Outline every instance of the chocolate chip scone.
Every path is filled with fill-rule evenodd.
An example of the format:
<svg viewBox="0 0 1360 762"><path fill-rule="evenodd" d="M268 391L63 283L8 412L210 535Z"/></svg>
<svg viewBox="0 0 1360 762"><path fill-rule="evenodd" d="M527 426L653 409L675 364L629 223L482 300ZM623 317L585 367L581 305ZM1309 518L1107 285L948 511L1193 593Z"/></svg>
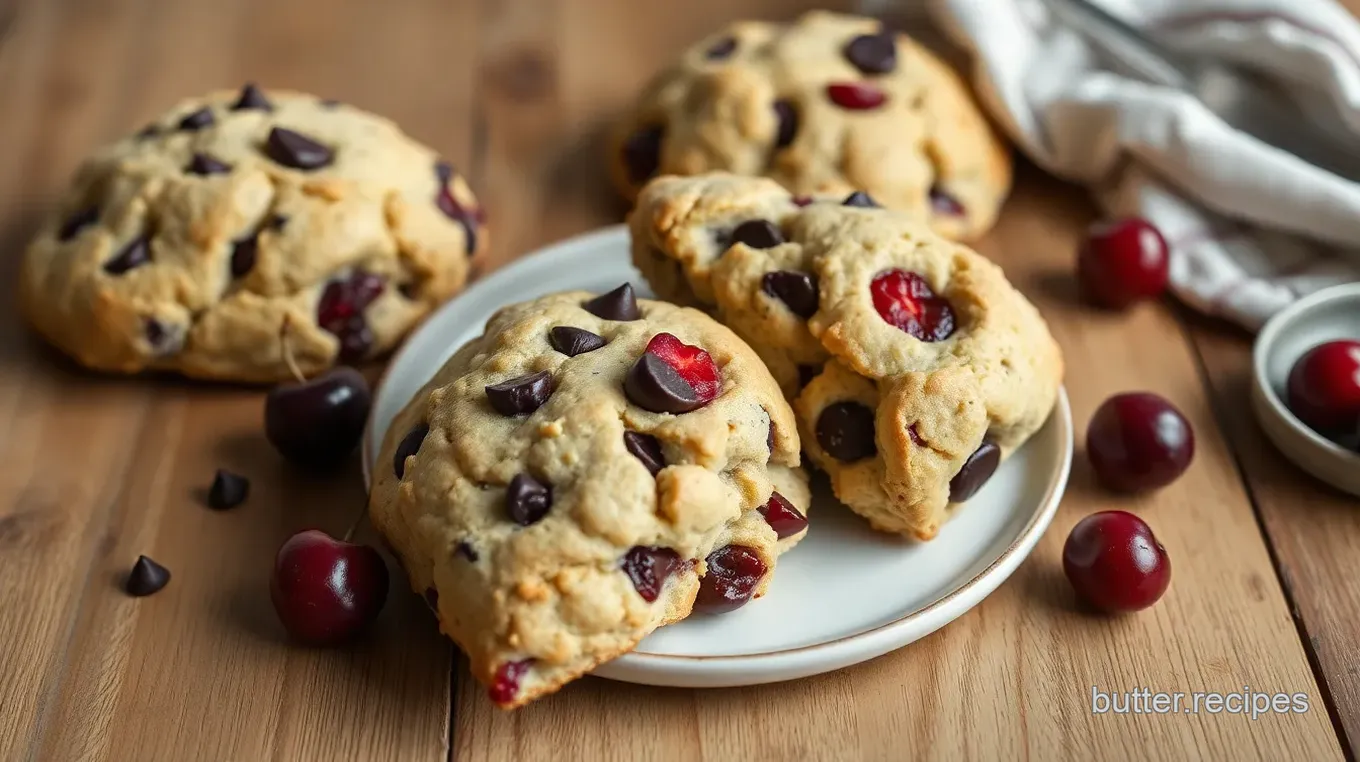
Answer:
<svg viewBox="0 0 1360 762"><path fill-rule="evenodd" d="M39 232L24 256L19 290L23 311L40 334L81 363L97 370L129 373L155 369L214 379L264 383L289 376L279 334L286 321L289 349L308 375L339 363L353 363L388 351L427 313L466 284L473 258L486 248L480 208L464 180L432 150L410 139L392 122L355 108L297 93L261 90L249 85L239 92L220 92L183 102L136 134L102 148L82 164L56 214Z"/></svg>
<svg viewBox="0 0 1360 762"><path fill-rule="evenodd" d="M973 238L991 227L1011 183L1010 153L976 106L965 83L947 64L903 34L886 31L873 19L814 10L792 23L737 22L693 46L649 84L633 112L619 125L610 156L615 183L631 200L650 177L667 174L692 175L713 171L771 177L798 194L843 196L864 189L885 206L929 220L936 232L954 239Z"/></svg>
<svg viewBox="0 0 1360 762"><path fill-rule="evenodd" d="M523 705L631 649L653 629L699 611L721 613L764 593L779 554L804 534L810 493L799 463L800 441L792 411L756 355L730 331L696 310L635 298L629 286L601 296L571 291L504 308L491 318L483 335L461 348L391 423L371 486L370 517L402 563L415 590L424 591L446 633L468 654L473 674L488 687L493 701L507 708Z"/></svg>
<svg viewBox="0 0 1360 762"><path fill-rule="evenodd" d="M911 216L879 208L867 194L853 193L842 200L805 202L769 179L714 174L697 177L656 179L644 189L630 218L634 262L663 296L708 308L756 348L794 405L808 458L830 474L837 497L879 529L927 540L935 536L951 505L968 500L990 477L999 463L1041 427L1055 402L1063 370L1061 354L1040 314L1006 279L1000 268L967 248L941 238Z"/></svg>

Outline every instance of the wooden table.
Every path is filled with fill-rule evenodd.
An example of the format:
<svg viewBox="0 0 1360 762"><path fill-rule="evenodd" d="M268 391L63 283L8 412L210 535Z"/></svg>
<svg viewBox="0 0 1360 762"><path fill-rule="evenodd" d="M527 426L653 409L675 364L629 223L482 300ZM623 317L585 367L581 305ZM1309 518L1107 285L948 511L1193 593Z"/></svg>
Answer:
<svg viewBox="0 0 1360 762"><path fill-rule="evenodd" d="M1014 577L974 611L918 644L852 669L786 684L716 691L657 689L588 678L517 714L494 710L416 596L397 590L372 637L353 648L318 652L286 644L267 599L267 577L274 551L286 535L309 524L340 531L364 501L358 470L335 481L306 480L286 470L261 437L261 392L164 380L100 378L75 370L25 332L6 298L0 320L0 759L215 760L802 759L1353 759L1360 732L1360 590L1351 575L1360 556L1359 506L1303 476L1271 449L1246 411L1249 337L1163 304L1112 317L1078 306L1071 275L1075 245L1092 211L1081 192L1026 169L996 231L980 244L1043 309L1067 354L1069 390L1079 428L1102 399L1120 390L1153 389L1184 409L1198 432L1197 460L1183 479L1151 497L1117 499L1097 489L1079 452L1069 492L1049 533ZM553 239L618 220L622 211L601 177L601 129L651 72L688 42L730 18L792 18L811 0L385 0L12 0L0 6L0 238L8 283L24 241L85 150L138 124L181 96L251 79L328 95L389 115L460 164L491 211L498 264ZM1149 520L1175 560L1175 582L1162 603L1141 615L1109 619L1079 612L1059 568L1061 544L1072 523L1096 509L1133 508ZM1247 687L1308 695L1311 710L1302 714L1095 715L1091 690L1232 691ZM253 496L244 508L220 514L203 508L197 495L220 465L252 476ZM122 575L142 552L169 566L174 582L155 598L131 599L120 591Z"/></svg>

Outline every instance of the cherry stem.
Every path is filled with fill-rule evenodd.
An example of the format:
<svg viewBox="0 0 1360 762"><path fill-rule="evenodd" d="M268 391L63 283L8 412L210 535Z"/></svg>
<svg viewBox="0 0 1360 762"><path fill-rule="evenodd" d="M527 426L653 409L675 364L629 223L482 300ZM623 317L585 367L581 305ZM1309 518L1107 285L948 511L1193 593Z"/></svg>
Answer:
<svg viewBox="0 0 1360 762"><path fill-rule="evenodd" d="M351 524L343 536L341 541L349 543L351 539L364 519L367 513L367 505L365 504L358 515Z"/></svg>
<svg viewBox="0 0 1360 762"><path fill-rule="evenodd" d="M279 334L279 338L285 363L292 374L299 383L304 383L306 379L297 364L290 345L288 341L288 333L291 326L291 320L289 315L285 314L281 326Z"/></svg>

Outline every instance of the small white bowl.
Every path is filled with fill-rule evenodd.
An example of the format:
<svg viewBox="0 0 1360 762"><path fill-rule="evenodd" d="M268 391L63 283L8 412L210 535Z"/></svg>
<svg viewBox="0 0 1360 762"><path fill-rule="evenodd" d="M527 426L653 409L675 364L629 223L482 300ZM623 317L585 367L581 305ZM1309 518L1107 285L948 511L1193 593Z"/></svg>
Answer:
<svg viewBox="0 0 1360 762"><path fill-rule="evenodd" d="M1253 349L1252 403L1257 418L1268 437L1285 456L1312 475L1348 493L1360 496L1360 455L1337 444L1317 433L1297 418L1285 404L1287 378L1294 364L1308 351L1319 344L1338 339L1360 339L1360 282L1328 288L1304 298L1274 316L1259 333Z"/></svg>

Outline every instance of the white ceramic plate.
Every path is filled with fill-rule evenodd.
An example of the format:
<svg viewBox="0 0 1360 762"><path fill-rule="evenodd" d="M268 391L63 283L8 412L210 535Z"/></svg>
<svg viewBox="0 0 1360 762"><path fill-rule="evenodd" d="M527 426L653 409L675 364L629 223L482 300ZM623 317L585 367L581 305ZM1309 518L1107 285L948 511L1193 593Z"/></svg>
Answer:
<svg viewBox="0 0 1360 762"><path fill-rule="evenodd" d="M716 687L775 682L834 670L879 656L928 635L969 610L999 586L1027 556L1052 519L1067 482L1072 452L1071 416L1065 393L1061 393L1055 411L1041 431L999 469L987 485L928 543L911 543L875 531L836 501L824 487L818 489L810 515L810 532L799 546L781 559L768 594L738 611L720 616L697 616L655 632L630 653L596 669L596 675L631 682L684 687ZM434 313L393 360L377 393L364 450L365 478L392 418L460 345L479 334L490 315L501 306L557 291L579 289L602 292L630 280L643 296L650 292L629 262L627 229L617 226L558 243L495 272Z"/></svg>

